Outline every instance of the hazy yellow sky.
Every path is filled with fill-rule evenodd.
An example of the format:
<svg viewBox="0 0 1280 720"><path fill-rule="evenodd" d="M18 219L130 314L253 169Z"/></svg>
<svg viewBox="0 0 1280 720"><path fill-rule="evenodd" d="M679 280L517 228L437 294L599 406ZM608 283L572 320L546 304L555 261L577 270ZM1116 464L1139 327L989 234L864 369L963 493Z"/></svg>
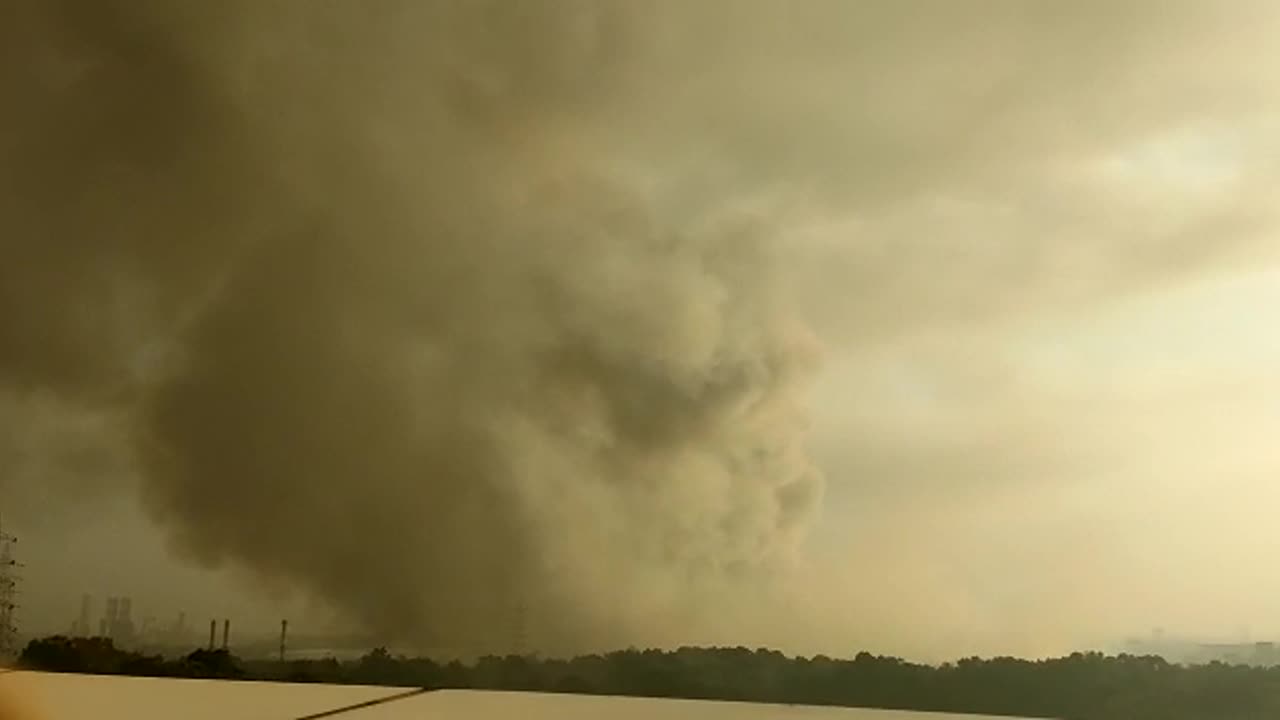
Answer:
<svg viewBox="0 0 1280 720"><path fill-rule="evenodd" d="M1280 636L1280 578L1268 561L1280 547L1275 511L1280 501L1280 340L1272 318L1280 303L1280 233L1274 114L1269 109L1235 124L1231 113L1216 117L1209 127L1152 128L1129 145L1075 158L1063 177L1027 176L1027 184L1049 183L1031 202L941 202L936 221L910 207L904 211L907 237L962 238L1016 253L1016 235L1053 238L1052 258L1020 289L968 263L1009 260L959 243L953 273L941 272L922 320L904 301L905 322L868 345L836 345L819 391L814 433L821 463L831 474L822 540L825 552L844 557L856 609L883 648L910 646L924 656L945 656L960 647L1052 654L1076 646L1109 646L1157 627L1192 637L1236 640ZM1133 267L1155 269L1156 278L1112 285L1105 279L1134 247L1149 254ZM998 299L979 314L951 315L947 303L975 308L969 293ZM1245 237L1246 253L1219 259L1218 248Z"/></svg>
<svg viewBox="0 0 1280 720"><path fill-rule="evenodd" d="M1243 627L1262 637L1280 633L1273 609L1280 600L1280 581L1267 560L1280 548L1280 531L1274 521L1280 460L1274 433L1280 424L1280 340L1268 330L1268 314L1280 301L1280 272L1259 267L1134 296L1108 307L969 332L944 331L885 351L832 357L815 420L819 461L832 473L821 543L849 572L856 613L883 620L872 624L883 648L906 642L924 654L946 653L953 647L1020 648L1022 652L1057 652L1074 645L1110 643L1158 627L1201 637L1236 639Z"/></svg>

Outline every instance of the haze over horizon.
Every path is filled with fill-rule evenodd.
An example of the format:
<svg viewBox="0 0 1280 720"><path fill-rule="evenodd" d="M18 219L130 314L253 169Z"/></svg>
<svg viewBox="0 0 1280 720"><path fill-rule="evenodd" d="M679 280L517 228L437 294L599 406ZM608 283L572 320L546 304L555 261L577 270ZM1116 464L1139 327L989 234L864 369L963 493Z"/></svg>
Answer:
<svg viewBox="0 0 1280 720"><path fill-rule="evenodd" d="M533 643L549 652L617 645L743 644L810 653L884 652L934 660L986 653L1040 656L1105 645L1155 626L1193 635L1280 637L1280 527L1272 513L1280 499L1280 340L1267 318L1280 304L1280 10L1273 3L769 2L442 2L379 0L358 6L279 1L70 3L22 0L0 34L0 86L11 107L0 129L0 484L4 525L20 533L29 625L60 630L74 617L81 593L132 595L140 608L237 617L267 629L283 612L443 645L502 641L519 612L531 615Z"/></svg>

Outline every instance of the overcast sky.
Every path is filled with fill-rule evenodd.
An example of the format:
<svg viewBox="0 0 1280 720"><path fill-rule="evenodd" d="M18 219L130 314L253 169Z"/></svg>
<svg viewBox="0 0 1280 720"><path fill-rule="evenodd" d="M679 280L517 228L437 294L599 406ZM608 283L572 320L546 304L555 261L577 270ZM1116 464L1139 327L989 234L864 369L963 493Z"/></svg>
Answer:
<svg viewBox="0 0 1280 720"><path fill-rule="evenodd" d="M431 14L388 0L386 13L307 25L304 4L235 5L245 24L208 30L186 17L148 26L204 70L198 77L236 104L255 144L211 131L188 139L325 180L282 180L296 216L336 198L346 156L364 158L393 201L353 198L371 209L342 228L383 228L366 217L455 191L423 167L492 176L454 209L393 227L491 227L500 238L450 297L525 304L543 296L501 289L532 266L584 311L564 329L535 312L472 310L478 332L444 346L458 365L509 352L495 368L449 371L459 393L505 391L497 376L541 377L525 328L546 321L548 336L587 338L606 360L570 368L595 382L642 383L660 375L662 390L612 399L625 410L730 366L786 363L748 395L780 399L763 415L719 414L716 395L640 416L670 425L691 414L689 447L658 444L639 420L624 455L587 453L548 429L568 417L590 429L599 418L576 404L523 408L500 452L557 472L612 471L640 480L685 471L699 480L645 499L617 526L689 540L728 566L755 552L688 527L728 506L737 443L782 447L777 462L748 471L750 488L803 488L794 495L751 489L742 517L779 516L767 544L788 549L772 599L722 620L666 621L650 638L770 643L792 651L848 654L861 648L928 659L995 653L1040 655L1108 645L1155 628L1206 638L1280 638L1280 522L1280 339L1272 317L1280 307L1280 11L1272 2L770 2L655 4L652 12L591 12L592 3L547 3L519 23L449 40L441 54L417 54ZM193 508L201 480L170 482L129 448L138 423L203 459L159 421L226 411L209 397L147 377L147 332L69 329L26 310L1 317L4 522L22 535L27 623L62 630L76 615L80 592L132 594L140 615L230 614L266 631L281 614L361 613L377 603L336 591L346 554L322 571L289 547L259 562L231 535L269 544L272 523L303 527L261 482L232 489L230 504L265 508L235 527ZM0 299L15 309L91 302L82 266L138 257L140 297L189 300L186 279L237 278L241 254L227 250L152 261L153 246L109 239L102 253L65 249L73 269L57 278L42 248L81 228L73 210L17 193L32 157L11 143L4 187L19 262L0 272ZM768 239L760 255L647 265L622 239L592 246L517 237L487 215L527 207L529 226L556 232L616 201L644 208L644 227L712 225L724 208L744 208ZM34 69L0 76L28 101L11 135L53 142L61 132L130 149L145 140L107 123L89 132L54 119L95 90L53 88L62 57L112 57L109 74L143 62L60 15L31 7L31 22L51 33L16 46ZM371 276L348 281L345 268L367 246L355 243L315 277L354 290L310 306L319 316L375 294L378 267L413 275L404 247L367 244ZM468 62L478 66L468 124L413 99ZM563 492L577 513L600 498L535 476L520 478L531 522L560 523L548 497ZM599 563L575 555L585 538L613 537L594 527L538 547L586 576L627 562L624 550L602 550ZM251 345L261 335L217 309L184 351ZM249 236L273 225L245 198L216 201L253 219L203 229L188 242L225 247L221 233ZM217 163L182 160L139 184L195 181ZM617 24L626 45L579 38L575 14ZM196 222L120 211L122 235ZM128 400L100 399L119 364L135 368ZM445 244L423 248L423 266L472 267ZM375 310L434 301L400 289L397 276ZM581 170L618 191L610 200L565 180ZM302 375L347 377L336 350ZM241 48L265 66L260 87L237 63ZM128 362L80 363L105 346ZM418 136L429 129L463 149L435 148ZM302 106L308 90L349 101ZM318 51L338 53L333 66L303 62ZM791 452L803 445L815 473L800 469ZM489 186L531 193L525 207ZM327 442L319 432L297 438L301 450ZM264 298L297 300L294 287L272 289ZM635 234L631 218L600 222ZM496 404L458 400L483 416ZM658 581L638 570L625 588ZM177 111L147 121L187 122Z"/></svg>

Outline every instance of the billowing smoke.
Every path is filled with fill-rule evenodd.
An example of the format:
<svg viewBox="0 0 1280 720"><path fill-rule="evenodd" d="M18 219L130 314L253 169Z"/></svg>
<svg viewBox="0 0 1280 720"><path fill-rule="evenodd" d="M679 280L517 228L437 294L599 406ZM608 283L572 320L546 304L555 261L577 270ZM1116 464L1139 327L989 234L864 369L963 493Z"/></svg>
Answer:
<svg viewBox="0 0 1280 720"><path fill-rule="evenodd" d="M144 503L184 554L210 565L232 564L309 592L395 639L459 648L511 638L517 621L542 629L544 646L653 637L663 627L693 623L703 599L787 560L814 511L822 484L803 454L803 391L815 360L813 342L788 306L771 218L754 195L711 191L715 168L658 168L625 160L645 147L625 147L610 120L640 110L635 93L652 84L663 51L661 23L618 4L387 1L358 6L299 2L59 2L17 2L3 32L6 111L0 195L5 262L0 267L0 378L11 397L77 404L85 414L122 412Z"/></svg>
<svg viewBox="0 0 1280 720"><path fill-rule="evenodd" d="M1173 483L1223 475L1180 459L1159 470L1148 461L1204 442L1206 418L1226 413L1237 453L1270 470L1270 367L1231 387L1208 361L1198 371L1210 394L1176 373L1141 403L1134 393L1195 346L1233 357L1240 341L1205 332L1160 354L1121 307L1141 293L1178 293L1277 262L1277 135L1275 4L898 0L372 0L356 4L299 0L12 0L0 29L0 483L45 482L82 497L106 487L132 486L182 557L304 591L393 639L443 646L501 645L522 634L543 650L638 643L762 642L841 652L873 640L934 652L1035 652L1149 622L1149 587L1218 587L1230 553L1158 576L1164 544L1125 525ZM820 357L828 371L812 408L827 490L805 456L807 389ZM806 553L796 553L822 499L834 518ZM1182 608L1201 622L1224 611L1218 598ZM1198 501L1170 527L1201 532ZM1194 315L1169 299L1162 323ZM52 487L24 507L54 506Z"/></svg>

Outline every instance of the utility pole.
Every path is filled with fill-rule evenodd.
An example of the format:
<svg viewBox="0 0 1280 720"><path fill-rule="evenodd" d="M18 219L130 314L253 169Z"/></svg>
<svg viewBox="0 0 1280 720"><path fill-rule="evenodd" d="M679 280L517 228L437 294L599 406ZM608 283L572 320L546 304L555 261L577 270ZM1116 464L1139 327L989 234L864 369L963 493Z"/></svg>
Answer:
<svg viewBox="0 0 1280 720"><path fill-rule="evenodd" d="M18 578L17 569L21 567L13 555L13 546L17 541L16 537L4 531L0 524L0 660L6 660L14 657L17 653L16 603Z"/></svg>

